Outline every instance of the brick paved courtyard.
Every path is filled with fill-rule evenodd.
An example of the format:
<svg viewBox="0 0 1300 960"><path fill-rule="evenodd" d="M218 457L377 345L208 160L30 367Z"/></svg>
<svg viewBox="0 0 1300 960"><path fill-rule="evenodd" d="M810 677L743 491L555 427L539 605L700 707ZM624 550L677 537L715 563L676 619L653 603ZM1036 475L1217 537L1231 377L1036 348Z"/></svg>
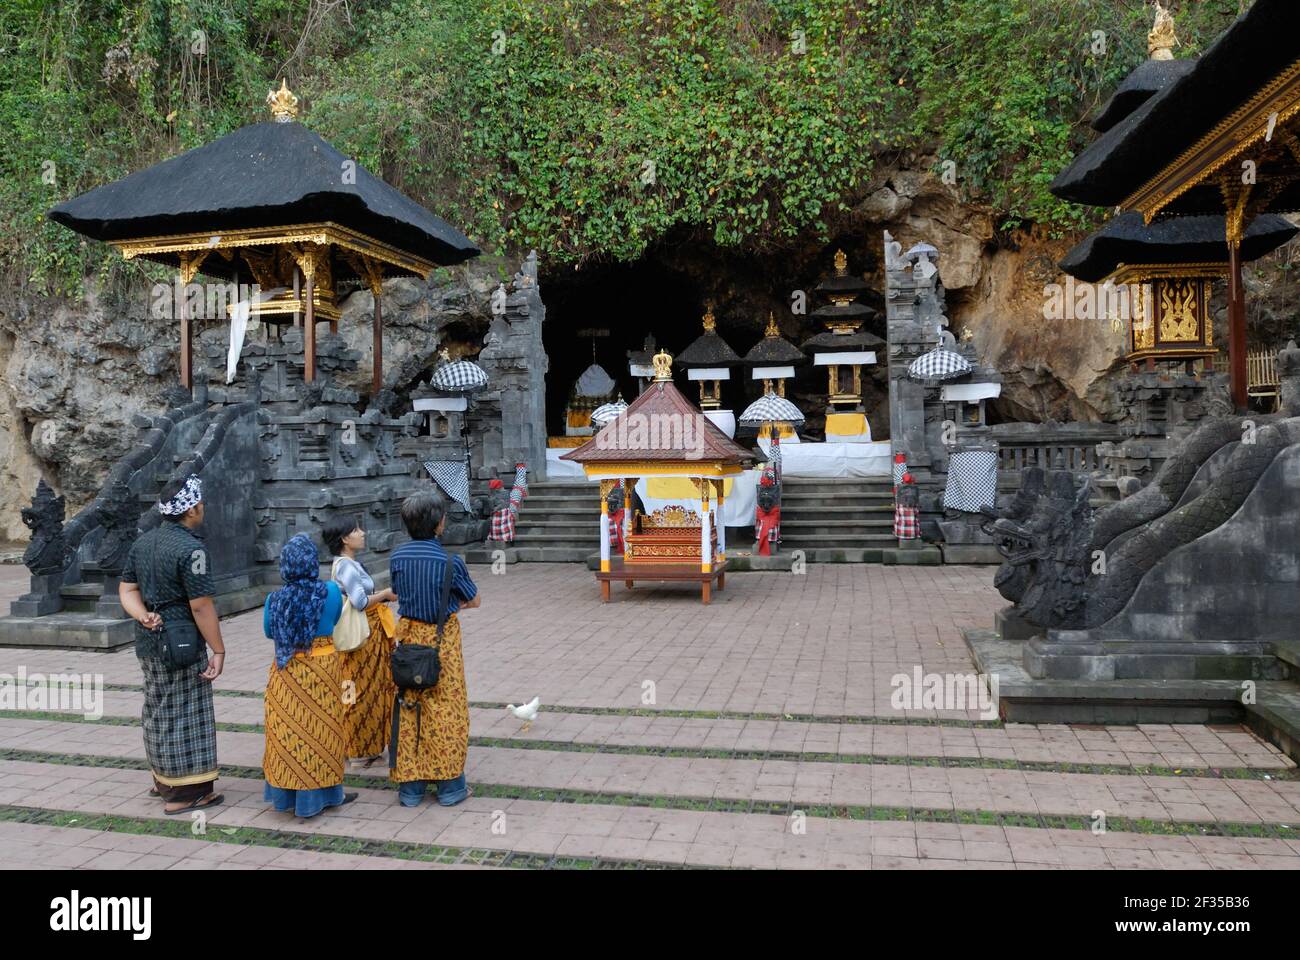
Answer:
<svg viewBox="0 0 1300 960"><path fill-rule="evenodd" d="M1000 604L988 568L809 565L807 574L736 574L708 608L688 586L619 588L604 606L589 572L576 565L511 565L502 576L475 566L484 606L463 616L472 739L467 773L476 795L458 808L401 808L380 770L350 769L359 802L308 821L271 811L261 802L262 700L270 653L256 610L223 621L229 657L216 697L224 805L214 809L198 834L149 797L140 727L140 674L132 651L105 654L0 649L0 671L99 673L108 689L98 719L46 709L0 713L0 866L192 868L603 866L1118 868L1300 867L1300 784L1291 761L1242 727L1004 725L971 709L893 709L891 679L898 673L972 673L960 628L986 625ZM544 711L527 732L501 706L540 695ZM0 568L0 602L21 591L20 568Z"/></svg>

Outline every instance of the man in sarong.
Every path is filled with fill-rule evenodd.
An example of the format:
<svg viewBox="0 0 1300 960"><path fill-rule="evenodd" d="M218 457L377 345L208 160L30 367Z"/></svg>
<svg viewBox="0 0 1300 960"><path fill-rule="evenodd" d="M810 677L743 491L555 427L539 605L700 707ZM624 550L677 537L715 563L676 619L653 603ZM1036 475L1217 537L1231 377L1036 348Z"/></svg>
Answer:
<svg viewBox="0 0 1300 960"><path fill-rule="evenodd" d="M156 528L143 534L132 546L120 579L119 598L124 610L137 621L135 649L144 675L145 700L142 717L146 755L154 778L153 794L163 799L165 814L175 815L221 803L223 798L214 789L218 773L212 683L223 671L225 651L213 598L214 590L209 554L196 532L204 517L201 481L196 475L164 487L158 509L163 519ZM194 624L206 645L196 663L174 668L166 652L163 624L187 620Z"/></svg>

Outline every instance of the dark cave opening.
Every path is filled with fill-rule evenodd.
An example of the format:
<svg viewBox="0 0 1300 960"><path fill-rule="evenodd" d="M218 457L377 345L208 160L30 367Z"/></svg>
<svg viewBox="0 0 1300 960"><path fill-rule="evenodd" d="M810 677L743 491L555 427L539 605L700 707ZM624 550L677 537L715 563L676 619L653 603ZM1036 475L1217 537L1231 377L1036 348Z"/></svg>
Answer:
<svg viewBox="0 0 1300 960"><path fill-rule="evenodd" d="M761 339L771 312L785 337L797 346L823 328L811 317L790 312L795 291L805 291L807 312L821 305L812 288L833 271L834 243L805 251L776 251L763 256L722 250L709 243L686 241L653 249L638 261L589 263L576 271L571 265L542 270L539 280L547 311L543 337L549 362L546 391L547 434L553 437L565 434L565 413L576 379L595 361L610 375L627 403L638 394L638 381L629 371L627 351L642 349L648 333L674 357L701 335L706 304L713 301L718 333L741 358ZM809 418L801 434L818 440L826 404L827 372L810 361L797 367L793 379L786 382L786 394ZM875 436L888 437L888 410L884 380L885 356L879 355L876 367L863 369L864 402ZM762 393L762 381L752 380L746 366L734 365L729 379L721 384L722 407L738 415ZM871 273L877 266L857 243L842 243L858 273ZM699 386L675 363L675 383L690 400L699 403ZM883 298L873 288L860 301L883 311ZM884 336L884 314L865 326L872 332Z"/></svg>

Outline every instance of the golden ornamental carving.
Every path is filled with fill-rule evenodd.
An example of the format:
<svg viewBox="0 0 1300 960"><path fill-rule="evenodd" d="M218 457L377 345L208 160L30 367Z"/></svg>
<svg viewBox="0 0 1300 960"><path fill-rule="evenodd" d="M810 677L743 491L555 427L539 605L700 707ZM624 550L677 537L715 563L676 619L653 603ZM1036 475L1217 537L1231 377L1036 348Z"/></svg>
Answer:
<svg viewBox="0 0 1300 960"><path fill-rule="evenodd" d="M643 527L660 528L697 528L701 526L701 517L697 512L686 509L678 505L672 505L658 509L644 517Z"/></svg>
<svg viewBox="0 0 1300 960"><path fill-rule="evenodd" d="M834 264L836 276L843 277L847 275L847 257L842 249L838 249L834 257Z"/></svg>
<svg viewBox="0 0 1300 960"><path fill-rule="evenodd" d="M1174 60L1173 49L1178 43L1173 18L1165 6L1157 1L1155 18L1153 28L1148 35L1148 51L1150 59L1157 60Z"/></svg>
<svg viewBox="0 0 1300 960"><path fill-rule="evenodd" d="M713 312L713 305L710 303L706 305L706 310L702 318L703 330L707 333L714 332L716 327L716 319Z"/></svg>
<svg viewBox="0 0 1300 960"><path fill-rule="evenodd" d="M1161 342L1199 342L1197 311L1197 287L1192 281L1179 281L1175 280L1161 283L1159 334Z"/></svg>
<svg viewBox="0 0 1300 960"><path fill-rule="evenodd" d="M281 88L277 90L270 90L265 98L275 122L290 122L297 118L298 112L299 98L290 91L287 86L287 80L282 78Z"/></svg>
<svg viewBox="0 0 1300 960"><path fill-rule="evenodd" d="M780 331L774 318L774 313L769 311L769 320L764 335L768 338L775 338L780 337Z"/></svg>
<svg viewBox="0 0 1300 960"><path fill-rule="evenodd" d="M665 351L661 350L652 357L652 363L655 373L654 381L672 381L672 356Z"/></svg>

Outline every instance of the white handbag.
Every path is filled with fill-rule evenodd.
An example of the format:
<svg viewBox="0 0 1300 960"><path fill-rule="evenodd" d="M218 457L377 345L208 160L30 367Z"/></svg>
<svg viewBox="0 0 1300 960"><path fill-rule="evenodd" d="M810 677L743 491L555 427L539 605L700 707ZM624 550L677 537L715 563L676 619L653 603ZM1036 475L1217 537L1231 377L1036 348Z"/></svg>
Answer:
<svg viewBox="0 0 1300 960"><path fill-rule="evenodd" d="M339 652L353 652L361 648L369 638L370 630L368 619L365 613L354 608L344 591L341 614L335 626L332 636L334 647ZM340 558L336 558L331 569L332 578L336 576L338 562Z"/></svg>

